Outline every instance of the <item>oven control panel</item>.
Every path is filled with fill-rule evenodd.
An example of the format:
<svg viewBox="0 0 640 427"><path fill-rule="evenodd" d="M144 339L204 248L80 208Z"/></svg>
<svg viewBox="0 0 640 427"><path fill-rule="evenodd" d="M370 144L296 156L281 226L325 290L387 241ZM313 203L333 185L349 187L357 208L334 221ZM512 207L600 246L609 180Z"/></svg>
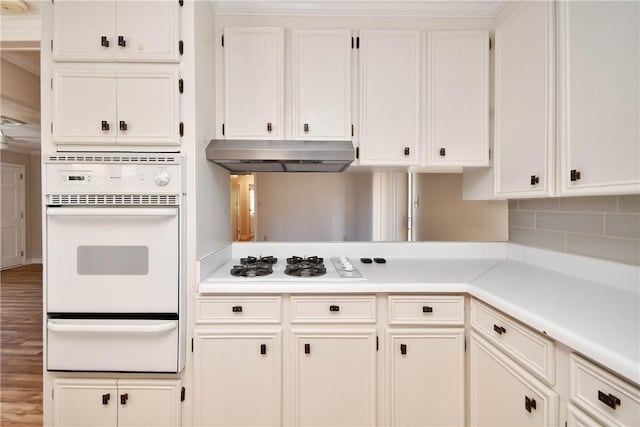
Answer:
<svg viewBox="0 0 640 427"><path fill-rule="evenodd" d="M351 262L349 258L345 257L332 257L331 260L336 269L337 273L340 278L363 278L363 276L356 266Z"/></svg>

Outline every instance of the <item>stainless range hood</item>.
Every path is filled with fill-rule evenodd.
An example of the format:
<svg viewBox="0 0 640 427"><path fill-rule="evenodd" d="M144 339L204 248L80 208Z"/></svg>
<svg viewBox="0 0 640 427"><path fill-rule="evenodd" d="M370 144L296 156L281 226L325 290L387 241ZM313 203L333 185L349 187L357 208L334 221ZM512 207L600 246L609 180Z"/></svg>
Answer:
<svg viewBox="0 0 640 427"><path fill-rule="evenodd" d="M311 141L289 140L235 140L221 139L211 141L206 149L207 159L235 173L266 172L341 172L347 169L354 159L354 149L351 141Z"/></svg>

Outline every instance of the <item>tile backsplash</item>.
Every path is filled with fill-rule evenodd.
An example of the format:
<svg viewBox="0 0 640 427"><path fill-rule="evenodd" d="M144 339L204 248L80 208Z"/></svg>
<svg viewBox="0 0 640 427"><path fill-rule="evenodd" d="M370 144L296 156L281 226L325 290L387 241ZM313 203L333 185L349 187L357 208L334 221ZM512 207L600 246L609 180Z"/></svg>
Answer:
<svg viewBox="0 0 640 427"><path fill-rule="evenodd" d="M640 195L581 197L517 200L509 200L509 240L516 243L632 264L640 264Z"/></svg>

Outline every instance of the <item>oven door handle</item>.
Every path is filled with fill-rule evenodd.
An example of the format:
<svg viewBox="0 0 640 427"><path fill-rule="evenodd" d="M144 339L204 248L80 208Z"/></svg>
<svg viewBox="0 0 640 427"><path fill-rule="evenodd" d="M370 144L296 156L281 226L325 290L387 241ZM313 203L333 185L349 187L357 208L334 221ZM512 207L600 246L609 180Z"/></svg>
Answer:
<svg viewBox="0 0 640 427"><path fill-rule="evenodd" d="M47 216L148 216L160 216L173 217L177 216L178 212L177 208L94 208L67 208L49 207L47 210Z"/></svg>
<svg viewBox="0 0 640 427"><path fill-rule="evenodd" d="M54 332L71 333L160 333L173 330L177 327L177 322L174 321L165 323L149 325L123 324L83 324L73 323L75 324L62 323L55 320L48 320L47 325L47 329Z"/></svg>

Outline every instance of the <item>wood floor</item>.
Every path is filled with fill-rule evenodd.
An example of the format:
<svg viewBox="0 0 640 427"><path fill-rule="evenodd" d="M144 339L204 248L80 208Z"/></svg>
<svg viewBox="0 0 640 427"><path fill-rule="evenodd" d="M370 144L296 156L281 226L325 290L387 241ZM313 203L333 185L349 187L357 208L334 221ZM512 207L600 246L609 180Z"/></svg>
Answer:
<svg viewBox="0 0 640 427"><path fill-rule="evenodd" d="M39 263L0 272L0 427L20 427L42 426L42 267Z"/></svg>

